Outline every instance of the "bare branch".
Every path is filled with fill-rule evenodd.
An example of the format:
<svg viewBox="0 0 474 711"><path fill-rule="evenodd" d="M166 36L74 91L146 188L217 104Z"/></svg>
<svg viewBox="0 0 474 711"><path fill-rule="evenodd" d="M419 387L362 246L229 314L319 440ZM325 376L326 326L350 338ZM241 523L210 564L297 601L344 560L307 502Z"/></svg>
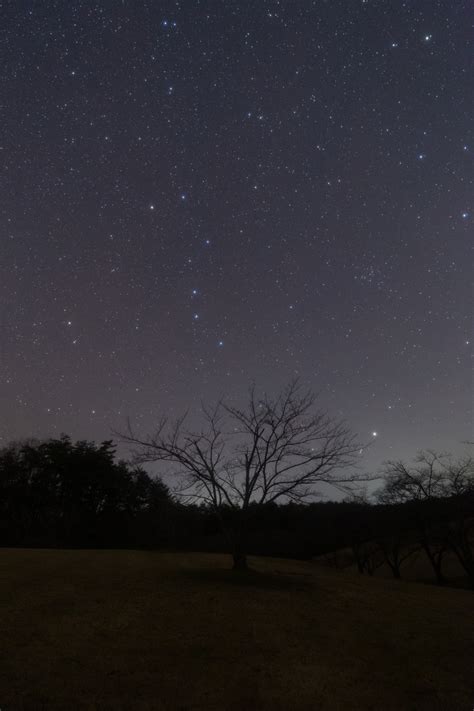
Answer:
<svg viewBox="0 0 474 711"><path fill-rule="evenodd" d="M152 435L141 437L134 432L129 422L125 432L118 436L132 447L135 461L140 463L149 462L167 463L172 468L167 471L181 482L177 492L189 500L202 501L213 507L217 513L223 503L244 515L251 503L265 504L281 500L301 502L316 497L319 484L329 484L348 495L354 485L374 478L357 473L356 464L364 447L358 442L345 423L334 419L322 410L315 409L316 399L314 393L303 391L297 380L291 382L275 397L258 394L254 384L249 388L246 406L242 407L221 400L213 407L201 404L203 419L201 428L196 430L186 429L187 412L173 423L163 416Z"/></svg>

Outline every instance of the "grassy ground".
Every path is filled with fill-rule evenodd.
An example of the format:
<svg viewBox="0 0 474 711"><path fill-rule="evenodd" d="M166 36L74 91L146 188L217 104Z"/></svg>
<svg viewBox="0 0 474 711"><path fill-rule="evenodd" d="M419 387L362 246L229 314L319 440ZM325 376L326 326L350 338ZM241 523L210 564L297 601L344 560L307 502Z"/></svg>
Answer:
<svg viewBox="0 0 474 711"><path fill-rule="evenodd" d="M225 556L127 551L0 550L0 707L2 711L47 709L180 710L327 710L421 711L428 710L471 711L474 705L474 596L472 592L355 576L349 573L326 570L308 563L268 559L251 559L255 572L237 575L228 570L229 560Z"/></svg>

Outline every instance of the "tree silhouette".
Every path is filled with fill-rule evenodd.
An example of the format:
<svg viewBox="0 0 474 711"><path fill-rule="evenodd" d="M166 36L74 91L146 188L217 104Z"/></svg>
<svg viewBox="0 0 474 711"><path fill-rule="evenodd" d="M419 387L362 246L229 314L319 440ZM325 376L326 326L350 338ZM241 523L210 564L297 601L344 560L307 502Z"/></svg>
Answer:
<svg viewBox="0 0 474 711"><path fill-rule="evenodd" d="M474 586L474 564L473 545L474 523L474 467L472 458L468 456L455 460L448 454L436 452L432 450L420 451L410 466L401 461L389 461L385 463L384 472L385 482L377 497L380 502L388 504L405 504L403 511L403 519L410 521L416 537L432 566L438 584L444 584L445 580L442 569L446 552L451 548Z"/></svg>
<svg viewBox="0 0 474 711"><path fill-rule="evenodd" d="M467 456L450 463L445 477L444 492L449 497L450 511L447 535L447 541L467 575L470 585L474 590L474 458Z"/></svg>
<svg viewBox="0 0 474 711"><path fill-rule="evenodd" d="M170 501L169 492L162 482L151 479L142 469L130 467L123 462L115 462L115 448L110 440L100 444L84 441L73 442L65 435L58 439L14 443L0 450L0 543L12 545L115 545L120 544L127 545L132 542L140 519L139 529L143 529L145 519L152 521L147 514L151 509L155 513L153 527L156 532L157 509L162 519L166 506ZM145 532L141 530L140 539L144 539Z"/></svg>
<svg viewBox="0 0 474 711"><path fill-rule="evenodd" d="M356 482L368 479L353 472L353 468L361 447L345 424L332 418L324 411L314 409L316 398L311 392L303 392L297 382L293 381L274 398L265 394L258 396L255 386L250 388L246 407L240 408L221 400L213 409L202 404L203 426L199 429L187 429L187 414L171 424L166 417L161 419L154 434L141 438L130 428L119 436L133 447L135 462L163 462L172 466L169 472L179 477L178 493L193 501L200 501L211 507L220 521L232 551L234 570L247 568L248 530L248 516L250 507L281 501L303 502L314 496L316 485L325 483L346 491ZM223 518L224 507L231 511L230 523Z"/></svg>

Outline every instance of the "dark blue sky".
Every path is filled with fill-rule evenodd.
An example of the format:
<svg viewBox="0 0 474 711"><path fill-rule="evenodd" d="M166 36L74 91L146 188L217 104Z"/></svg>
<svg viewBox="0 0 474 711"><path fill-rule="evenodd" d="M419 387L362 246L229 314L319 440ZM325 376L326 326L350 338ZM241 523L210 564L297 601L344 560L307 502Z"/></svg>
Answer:
<svg viewBox="0 0 474 711"><path fill-rule="evenodd" d="M252 380L274 392L294 376L319 393L322 406L347 419L363 440L375 439L365 464L371 469L387 457L409 457L422 447L456 448L472 435L472 262L474 155L474 13L471 1L302 0L144 2L24 2L0 2L1 109L0 136L0 281L2 337L0 347L0 434L3 439L68 432L74 437L105 438L129 416L146 432L162 410L173 415L223 394L238 399Z"/></svg>

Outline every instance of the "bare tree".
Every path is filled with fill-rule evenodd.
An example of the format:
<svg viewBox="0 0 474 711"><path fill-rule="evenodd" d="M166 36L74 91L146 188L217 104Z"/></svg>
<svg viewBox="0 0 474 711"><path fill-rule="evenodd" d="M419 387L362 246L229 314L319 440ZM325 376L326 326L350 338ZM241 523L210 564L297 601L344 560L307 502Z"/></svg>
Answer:
<svg viewBox="0 0 474 711"><path fill-rule="evenodd" d="M165 462L171 464L171 472L179 477L178 493L211 506L220 520L232 549L234 569L245 569L247 565L247 517L250 505L270 503L279 500L302 502L316 495L315 485L330 484L346 493L358 481L367 481L368 477L355 474L353 467L362 448L344 422L333 419L326 412L314 409L316 398L311 392L303 392L295 380L273 399L264 393L260 398L254 386L250 388L246 406L242 409L222 400L213 408L202 406L203 424L200 429L187 429L186 414L171 424L166 417L160 421L155 433L144 438L138 437L129 425L128 431L121 435L122 440L133 446L136 462ZM235 524L230 532L224 524L221 511L225 505L233 511Z"/></svg>
<svg viewBox="0 0 474 711"><path fill-rule="evenodd" d="M367 573L369 576L373 576L375 571L382 566L384 562L384 558L378 545L373 541L353 541L352 548L354 558L356 562L359 573L363 574Z"/></svg>
<svg viewBox="0 0 474 711"><path fill-rule="evenodd" d="M449 497L452 504L452 512L450 516L447 538L448 543L467 575L470 585L474 590L474 459L470 456L465 456L455 462L451 462L445 479L445 495Z"/></svg>
<svg viewBox="0 0 474 711"><path fill-rule="evenodd" d="M379 492L378 497L381 502L389 504L424 500L442 496L444 491L444 481L450 465L449 455L437 453L431 450L425 450L418 453L412 465L406 465L402 460L385 462L383 473L385 480L384 488Z"/></svg>
<svg viewBox="0 0 474 711"><path fill-rule="evenodd" d="M426 450L418 453L412 465L407 465L401 461L387 461L384 468L385 482L377 497L382 503L391 504L404 503L410 506L407 512L413 522L418 540L432 566L438 584L443 584L445 580L442 570L444 557L449 549L453 550L471 580L474 581L474 558L472 548L472 538L474 526L474 514L472 504L474 491L473 460L469 456L454 460L449 454ZM447 500L451 502L448 508Z"/></svg>
<svg viewBox="0 0 474 711"><path fill-rule="evenodd" d="M387 565L396 579L401 579L401 567L404 562L419 551L419 546L411 541L409 536L405 536L403 531L395 531L391 534L383 535L376 539L377 544L382 554L383 560Z"/></svg>

